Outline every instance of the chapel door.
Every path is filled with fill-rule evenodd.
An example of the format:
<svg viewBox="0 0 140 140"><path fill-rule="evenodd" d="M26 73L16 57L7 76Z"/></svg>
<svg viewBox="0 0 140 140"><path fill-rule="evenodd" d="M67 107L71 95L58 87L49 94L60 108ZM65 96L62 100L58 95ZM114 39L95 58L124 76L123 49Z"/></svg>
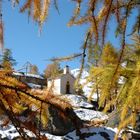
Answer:
<svg viewBox="0 0 140 140"><path fill-rule="evenodd" d="M70 85L69 81L67 81L66 86L66 94L70 94Z"/></svg>

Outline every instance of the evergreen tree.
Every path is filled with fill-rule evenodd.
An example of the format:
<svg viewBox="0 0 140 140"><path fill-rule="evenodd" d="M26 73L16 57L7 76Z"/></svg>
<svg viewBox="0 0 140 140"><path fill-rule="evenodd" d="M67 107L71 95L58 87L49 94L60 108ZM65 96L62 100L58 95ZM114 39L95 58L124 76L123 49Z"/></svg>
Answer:
<svg viewBox="0 0 140 140"><path fill-rule="evenodd" d="M47 78L54 78L63 72L61 68L60 67L59 63L55 62L54 63L47 65L46 69L44 71L44 76Z"/></svg>
<svg viewBox="0 0 140 140"><path fill-rule="evenodd" d="M11 70L13 69L13 67L16 63L15 59L13 59L11 50L9 49L4 49L4 52L2 57L1 64L4 69Z"/></svg>
<svg viewBox="0 0 140 140"><path fill-rule="evenodd" d="M29 73L38 75L39 74L38 67L36 65L32 65L31 64Z"/></svg>

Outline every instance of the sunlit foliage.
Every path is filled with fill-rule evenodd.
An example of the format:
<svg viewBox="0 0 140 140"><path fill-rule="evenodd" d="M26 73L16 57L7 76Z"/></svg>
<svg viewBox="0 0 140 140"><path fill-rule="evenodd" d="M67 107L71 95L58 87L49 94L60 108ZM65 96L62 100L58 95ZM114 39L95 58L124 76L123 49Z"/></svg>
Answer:
<svg viewBox="0 0 140 140"><path fill-rule="evenodd" d="M103 52L101 56L100 66L96 67L98 66L93 65L90 70L90 74L88 78L88 81L93 83L93 93L96 93L96 84L98 84L99 91L100 95L99 104L100 106L104 106L105 110L106 111L115 109L115 110L120 112L120 123L118 127L119 129L120 130L128 125L135 127L136 121L136 115L137 117L139 110L140 112L140 90L139 86L140 82L140 73L139 75L140 67L140 36L138 35L134 35L133 39L134 41L132 45L127 45L127 49L125 51L125 58L121 63L116 74L114 75L115 70L116 72L116 66L117 64L115 59L117 54L111 51L115 49L113 47L111 48L106 52L106 48L103 49ZM104 54L105 51L106 53Z"/></svg>

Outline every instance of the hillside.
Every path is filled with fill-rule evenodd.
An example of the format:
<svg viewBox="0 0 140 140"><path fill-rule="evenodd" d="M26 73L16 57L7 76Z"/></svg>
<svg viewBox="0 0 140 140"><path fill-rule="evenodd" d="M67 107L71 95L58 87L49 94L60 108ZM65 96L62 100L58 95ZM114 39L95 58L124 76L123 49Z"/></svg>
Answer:
<svg viewBox="0 0 140 140"><path fill-rule="evenodd" d="M89 74L86 70L83 70L81 77L79 82L80 82L81 85L83 85L83 89L82 89L84 93L85 97L89 97L90 96L92 83L86 83L86 79ZM81 69L76 68L78 69L75 69L71 70L71 74L76 78L78 77L80 70ZM95 101L97 100L97 95L95 92L92 97L92 100Z"/></svg>

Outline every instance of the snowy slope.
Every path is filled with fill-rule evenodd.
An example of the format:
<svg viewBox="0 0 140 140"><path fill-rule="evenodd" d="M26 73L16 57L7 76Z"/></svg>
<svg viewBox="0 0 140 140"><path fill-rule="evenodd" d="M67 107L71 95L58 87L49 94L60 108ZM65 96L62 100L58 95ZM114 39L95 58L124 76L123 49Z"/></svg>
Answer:
<svg viewBox="0 0 140 140"><path fill-rule="evenodd" d="M87 102L86 99L82 96L78 95L74 95L70 94L71 95L61 95L60 97L63 99L67 100L72 106L74 110L74 111L78 117L82 120L87 121L91 121L97 119L104 120L108 119L108 116L104 113L98 111L94 111L93 109L93 105Z"/></svg>
<svg viewBox="0 0 140 140"><path fill-rule="evenodd" d="M97 119L104 120L108 119L108 116L101 112L88 109L85 109L81 108L79 109L75 109L74 111L78 117L82 120L87 121L92 121Z"/></svg>
<svg viewBox="0 0 140 140"><path fill-rule="evenodd" d="M62 100L63 99L65 99L73 106L71 107L77 108L81 108L79 107L86 108L93 108L93 105L87 102L85 97L79 95L69 94L67 95L61 95Z"/></svg>
<svg viewBox="0 0 140 140"><path fill-rule="evenodd" d="M80 71L80 69L76 68L78 69L75 69L71 70L71 74L75 77L77 77ZM89 74L86 70L83 70L82 74L81 79L85 79Z"/></svg>
<svg viewBox="0 0 140 140"><path fill-rule="evenodd" d="M82 86L83 84L83 88L84 94L86 97L89 97L91 92L91 86L94 84L90 83L86 83L86 79L89 75L89 73L85 70L83 70L80 81L79 81ZM71 69L71 73L76 79L78 77L80 70L81 69L73 69L72 71ZM95 92L92 97L92 100L96 101L97 99L97 95Z"/></svg>

